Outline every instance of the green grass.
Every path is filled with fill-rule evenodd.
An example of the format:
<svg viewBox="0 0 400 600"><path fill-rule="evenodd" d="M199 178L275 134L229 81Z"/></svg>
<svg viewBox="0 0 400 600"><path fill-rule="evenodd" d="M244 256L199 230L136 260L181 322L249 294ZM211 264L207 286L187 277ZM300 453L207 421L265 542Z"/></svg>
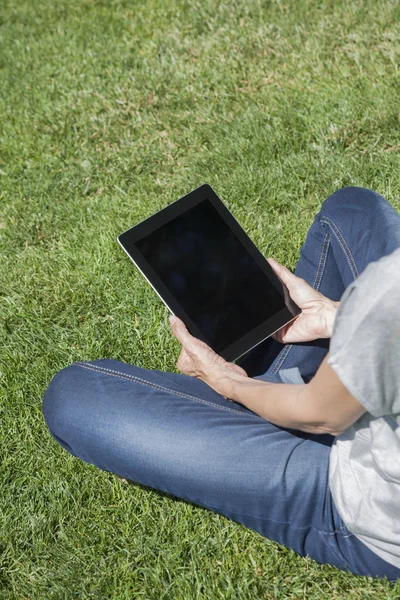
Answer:
<svg viewBox="0 0 400 600"><path fill-rule="evenodd" d="M145 367L174 370L179 348L170 335L166 310L115 242L117 234L204 182L211 183L263 252L294 268L307 229L324 198L342 185L360 185L376 189L400 210L399 62L400 12L398 1L218 0L3 0L0 9L0 504L0 599L178 599L391 599L400 598L400 585L352 576L303 558L224 518L196 507L120 481L67 455L48 435L41 413L41 398L53 373L74 360L113 357Z"/></svg>

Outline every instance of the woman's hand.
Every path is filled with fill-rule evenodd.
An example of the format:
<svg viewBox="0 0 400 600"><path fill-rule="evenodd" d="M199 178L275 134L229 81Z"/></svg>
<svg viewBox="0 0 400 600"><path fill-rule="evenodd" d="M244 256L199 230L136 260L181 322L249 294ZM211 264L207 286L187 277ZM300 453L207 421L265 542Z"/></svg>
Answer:
<svg viewBox="0 0 400 600"><path fill-rule="evenodd" d="M207 344L191 335L182 321L177 316L171 316L170 321L174 337L182 344L182 348L177 365L178 369L183 373L201 379L216 391L226 397L230 397L232 382L247 378L247 373L240 367L230 362L225 361L222 357L215 353Z"/></svg>
<svg viewBox="0 0 400 600"><path fill-rule="evenodd" d="M278 341L284 343L291 343L311 341L317 339L331 337L335 318L339 302L332 301L313 288L303 279L297 276L284 266L279 263L273 258L267 258L268 262L275 272L287 287L291 298L303 311L292 321L274 333L272 337Z"/></svg>

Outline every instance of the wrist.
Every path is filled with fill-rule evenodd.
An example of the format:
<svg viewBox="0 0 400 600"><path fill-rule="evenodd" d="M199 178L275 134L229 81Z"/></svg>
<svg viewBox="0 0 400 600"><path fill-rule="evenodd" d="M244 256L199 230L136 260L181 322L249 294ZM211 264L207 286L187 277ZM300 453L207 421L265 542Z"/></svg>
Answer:
<svg viewBox="0 0 400 600"><path fill-rule="evenodd" d="M322 337L326 338L330 338L332 335L337 312L340 302L328 300L325 308L324 317L324 328Z"/></svg>
<svg viewBox="0 0 400 600"><path fill-rule="evenodd" d="M248 376L233 372L230 370L227 371L223 370L213 374L211 378L207 377L206 383L218 393L230 400L237 400L237 390L244 381L248 381Z"/></svg>

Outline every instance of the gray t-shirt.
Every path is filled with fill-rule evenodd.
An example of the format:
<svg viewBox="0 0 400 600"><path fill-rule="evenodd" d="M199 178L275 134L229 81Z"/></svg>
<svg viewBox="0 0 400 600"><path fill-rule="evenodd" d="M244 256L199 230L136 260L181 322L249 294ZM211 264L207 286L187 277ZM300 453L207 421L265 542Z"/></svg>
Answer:
<svg viewBox="0 0 400 600"><path fill-rule="evenodd" d="M369 264L361 274L343 293L336 317L330 347L328 362L350 393L363 405L367 412L357 422L336 438L330 455L329 476L330 489L337 509L348 529L376 554L389 563L400 568L400 298L400 248L389 255Z"/></svg>

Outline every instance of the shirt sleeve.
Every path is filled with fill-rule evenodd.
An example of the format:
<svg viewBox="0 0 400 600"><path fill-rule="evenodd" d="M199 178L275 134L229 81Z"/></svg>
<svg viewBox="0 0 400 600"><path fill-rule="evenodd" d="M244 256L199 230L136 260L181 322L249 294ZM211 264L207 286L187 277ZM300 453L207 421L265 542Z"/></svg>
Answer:
<svg viewBox="0 0 400 600"><path fill-rule="evenodd" d="M359 277L344 291L336 317L327 361L347 389L364 407L372 415L376 417L400 414L400 250L369 264Z"/></svg>

